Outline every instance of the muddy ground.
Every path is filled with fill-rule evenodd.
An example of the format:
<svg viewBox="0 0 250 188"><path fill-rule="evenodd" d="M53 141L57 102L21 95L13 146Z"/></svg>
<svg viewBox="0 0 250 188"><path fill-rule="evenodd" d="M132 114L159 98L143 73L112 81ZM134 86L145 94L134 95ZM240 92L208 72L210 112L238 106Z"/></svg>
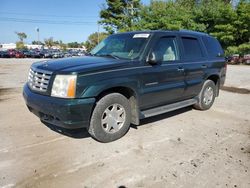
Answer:
<svg viewBox="0 0 250 188"><path fill-rule="evenodd" d="M122 139L108 144L103 144L94 140L83 130L63 132L59 130L52 130L40 122L41 121L27 110L22 97L22 87L26 80L29 67L34 60L30 59L15 60L11 59L0 59L0 187L75 187L128 187L186 187L190 188L197 187L240 187L250 188L250 92L243 92L250 89L250 66L228 66L228 76L224 90L220 92L220 97L216 99L214 106L208 111L199 111L187 108L143 120L140 126L133 126ZM242 93L238 90L244 89Z"/></svg>

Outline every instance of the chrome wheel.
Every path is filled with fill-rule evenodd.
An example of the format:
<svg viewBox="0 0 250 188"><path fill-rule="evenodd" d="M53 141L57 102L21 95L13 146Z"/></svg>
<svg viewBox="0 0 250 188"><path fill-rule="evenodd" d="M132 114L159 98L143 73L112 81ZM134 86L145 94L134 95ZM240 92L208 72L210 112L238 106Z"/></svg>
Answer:
<svg viewBox="0 0 250 188"><path fill-rule="evenodd" d="M103 112L101 121L102 127L107 133L114 133L119 131L123 126L125 122L126 117L126 113L124 108L122 105L118 104L113 104L111 105L104 110L106 111Z"/></svg>
<svg viewBox="0 0 250 188"><path fill-rule="evenodd" d="M206 105L208 105L212 102L214 93L213 88L209 86L209 87L206 88L204 92L204 96L203 101Z"/></svg>

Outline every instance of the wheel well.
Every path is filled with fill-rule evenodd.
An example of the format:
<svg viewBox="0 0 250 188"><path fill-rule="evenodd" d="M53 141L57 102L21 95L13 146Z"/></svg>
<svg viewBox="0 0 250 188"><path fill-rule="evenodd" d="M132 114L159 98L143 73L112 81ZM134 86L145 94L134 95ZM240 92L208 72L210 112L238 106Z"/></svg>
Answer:
<svg viewBox="0 0 250 188"><path fill-rule="evenodd" d="M135 95L133 90L129 88L125 87L112 87L114 88L110 88L101 92L96 98L98 99L96 100L99 100L104 96L111 93L119 93L123 95L127 98L129 99L131 96Z"/></svg>
<svg viewBox="0 0 250 188"><path fill-rule="evenodd" d="M216 86L219 80L219 76L215 75L212 75L210 76L206 79L212 80L215 84Z"/></svg>
<svg viewBox="0 0 250 188"><path fill-rule="evenodd" d="M128 100L130 104L131 110L131 123L137 125L139 125L139 109L137 100L137 96L135 92L130 88L126 87L115 87L102 91L96 98L98 102L102 97L111 93L119 93L126 97Z"/></svg>
<svg viewBox="0 0 250 188"><path fill-rule="evenodd" d="M219 84L220 86L219 80L219 76L217 75L212 75L210 76L206 79L211 80L215 83L216 87L216 96L220 95L219 94Z"/></svg>

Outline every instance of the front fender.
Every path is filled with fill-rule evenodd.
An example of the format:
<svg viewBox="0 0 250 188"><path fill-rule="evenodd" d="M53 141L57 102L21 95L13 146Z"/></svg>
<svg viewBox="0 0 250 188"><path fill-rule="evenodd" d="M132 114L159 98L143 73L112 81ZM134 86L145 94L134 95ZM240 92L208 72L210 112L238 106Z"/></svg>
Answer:
<svg viewBox="0 0 250 188"><path fill-rule="evenodd" d="M97 97L98 95L104 91L114 88L119 87L123 87L128 88L134 91L137 97L139 92L138 89L140 84L139 83L137 80L135 80L128 78L124 78L124 77L122 78L115 78L102 80L91 84L92 85L87 86L81 94L81 98Z"/></svg>

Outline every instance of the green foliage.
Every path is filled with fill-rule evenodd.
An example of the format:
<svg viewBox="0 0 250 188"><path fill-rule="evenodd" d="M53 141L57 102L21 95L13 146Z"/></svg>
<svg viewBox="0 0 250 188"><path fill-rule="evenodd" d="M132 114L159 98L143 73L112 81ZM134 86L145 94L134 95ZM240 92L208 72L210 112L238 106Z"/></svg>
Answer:
<svg viewBox="0 0 250 188"><path fill-rule="evenodd" d="M238 46L238 52L241 53L246 54L250 54L250 42L245 43L241 44Z"/></svg>
<svg viewBox="0 0 250 188"><path fill-rule="evenodd" d="M100 13L101 20L100 22L109 33L124 31L141 30L173 30L186 29L205 32L210 34L218 39L221 43L227 54L236 53L250 53L249 49L250 29L250 0L244 0L237 1L223 0L169 0L165 1L161 0L151 0L150 5L142 5L139 0L107 0L107 6L102 9ZM132 9L127 9L127 2L134 2L134 6L136 10L133 15L127 13ZM234 2L238 2L237 6L233 6Z"/></svg>
<svg viewBox="0 0 250 188"><path fill-rule="evenodd" d="M111 34L117 31L127 31L131 30L134 26L134 24L137 20L139 15L139 11L138 11L141 5L139 0L107 0L107 8L104 4L100 13L100 17L101 19L99 23L104 25L104 27L107 31L107 32Z"/></svg>
<svg viewBox="0 0 250 188"><path fill-rule="evenodd" d="M35 45L43 45L45 44L40 41L32 41L32 44Z"/></svg>
<svg viewBox="0 0 250 188"><path fill-rule="evenodd" d="M23 32L15 32L17 35L19 39L20 40L16 42L16 49L24 49L28 48L25 46L23 41L25 41L23 40L27 38L27 35Z"/></svg>
<svg viewBox="0 0 250 188"><path fill-rule="evenodd" d="M205 27L203 24L196 23L194 20L194 15L191 11L191 7L181 6L182 1L180 3L173 1L165 1L157 0L155 1L151 1L150 5L146 6L143 7L140 12L140 18L138 25L138 30L171 30L188 29L200 31L204 31Z"/></svg>
<svg viewBox="0 0 250 188"><path fill-rule="evenodd" d="M82 46L80 43L76 42L70 42L72 43L68 43L67 46L70 48L81 48Z"/></svg>
<svg viewBox="0 0 250 188"><path fill-rule="evenodd" d="M205 27L205 31L220 40L221 43L224 48L230 45L231 44L235 44L235 37L234 35L237 30L234 25L233 23L234 23L237 17L237 15L233 8L231 4L226 3L222 1L214 0L210 0L208 1L202 1L200 5L195 9L195 12L196 22L201 23L206 26Z"/></svg>
<svg viewBox="0 0 250 188"><path fill-rule="evenodd" d="M22 41L18 41L17 43L16 41L16 49L20 49L19 50L23 49L27 49L27 48Z"/></svg>
<svg viewBox="0 0 250 188"><path fill-rule="evenodd" d="M84 45L87 49L87 51L89 51L95 47L98 43L98 32L96 32L92 34L88 37L88 39L84 44ZM99 42L106 38L108 35L107 33L101 32L103 33L99 33Z"/></svg>
<svg viewBox="0 0 250 188"><path fill-rule="evenodd" d="M237 29L236 38L236 45L239 45L246 42L247 40L249 44L250 34L250 1L248 0L241 0L238 5L236 9L237 17L237 21L236 19L235 23L234 23Z"/></svg>
<svg viewBox="0 0 250 188"><path fill-rule="evenodd" d="M22 41L23 43L23 40L27 38L27 37L26 33L22 32L15 32L17 35L21 43Z"/></svg>
<svg viewBox="0 0 250 188"><path fill-rule="evenodd" d="M44 42L47 47L50 48L54 45L55 45L55 43L53 39L53 37L49 37L51 38L44 39Z"/></svg>

